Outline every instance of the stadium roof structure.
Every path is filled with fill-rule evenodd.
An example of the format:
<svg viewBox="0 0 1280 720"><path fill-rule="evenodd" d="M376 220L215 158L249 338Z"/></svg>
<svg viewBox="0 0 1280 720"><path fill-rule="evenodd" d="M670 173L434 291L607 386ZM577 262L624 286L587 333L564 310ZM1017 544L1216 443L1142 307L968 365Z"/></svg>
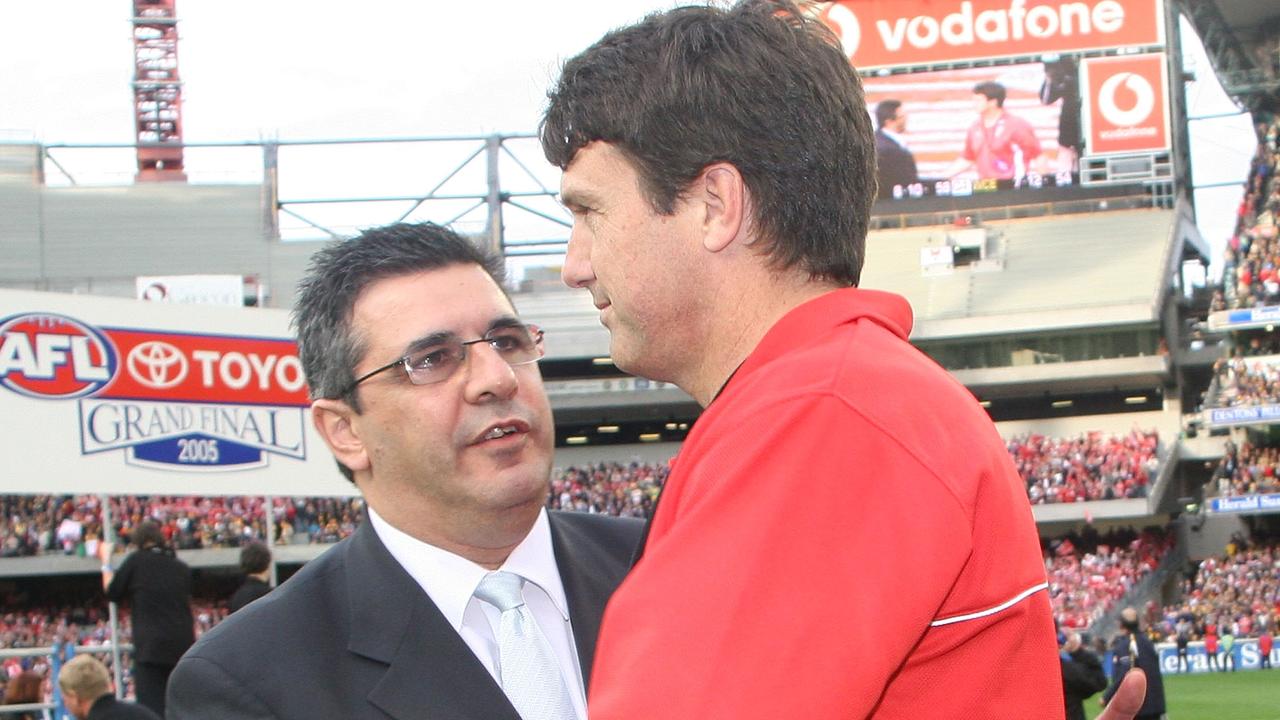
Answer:
<svg viewBox="0 0 1280 720"><path fill-rule="evenodd" d="M1215 72L1227 93L1250 109L1280 109L1280 79L1262 65L1267 59L1252 49L1262 48L1268 32L1274 38L1280 26L1280 5L1262 0L1178 0L1179 7L1192 24L1203 42ZM1273 46L1269 60L1274 65L1280 63Z"/></svg>
<svg viewBox="0 0 1280 720"><path fill-rule="evenodd" d="M1208 249L1185 208L1174 209L1143 209L989 222L985 224L991 249L983 260L949 269L929 271L921 263L922 249L946 245L952 226L873 231L868 238L867 260L860 286L903 294L911 303L916 317L913 341L1088 328L1158 322L1171 277L1188 253L1207 258ZM522 314L548 330L548 360L608 356L608 337L586 292L553 291L520 293L515 300Z"/></svg>

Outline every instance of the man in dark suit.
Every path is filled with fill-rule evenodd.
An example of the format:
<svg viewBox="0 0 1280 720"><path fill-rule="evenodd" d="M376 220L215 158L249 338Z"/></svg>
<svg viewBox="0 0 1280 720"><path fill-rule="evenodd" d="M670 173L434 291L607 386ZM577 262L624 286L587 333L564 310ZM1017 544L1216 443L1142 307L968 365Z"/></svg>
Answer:
<svg viewBox="0 0 1280 720"><path fill-rule="evenodd" d="M266 596L209 631L183 658L171 679L168 718L370 719L435 717L516 720L532 718L517 679L526 668L507 653L509 613L483 591L492 577L517 575L522 617L532 616L544 641L540 680L559 701L554 718L585 718L585 693L603 606L626 572L641 529L641 522L545 510L555 428L536 362L542 355L542 330L520 322L501 284L502 263L445 228L425 224L382 227L317 252L294 309L300 356L313 400L313 422L344 473L363 493L368 517L359 529Z"/></svg>
<svg viewBox="0 0 1280 720"><path fill-rule="evenodd" d="M68 711L79 720L160 720L160 716L142 705L118 701L111 691L109 671L102 662L90 655L82 654L75 657L62 666L57 679Z"/></svg>
<svg viewBox="0 0 1280 720"><path fill-rule="evenodd" d="M228 602L228 613L234 613L255 600L267 594L270 590L269 582L272 558L270 551L266 544L259 541L251 541L241 548L239 559L240 568L246 577L241 585L232 595Z"/></svg>
<svg viewBox="0 0 1280 720"><path fill-rule="evenodd" d="M1147 691L1143 703L1135 716L1136 720L1158 720L1164 716L1166 709L1159 655L1150 639L1141 630L1137 611L1131 607L1126 607L1121 612L1120 620L1122 632L1113 639L1112 650L1115 658L1112 675L1112 685L1103 694L1101 702L1104 707L1110 702L1117 691L1120 681L1132 667L1144 671L1147 679Z"/></svg>
<svg viewBox="0 0 1280 720"><path fill-rule="evenodd" d="M905 186L919 181L914 155L906 148L905 139L907 116L900 100L886 99L877 104L875 111L877 126L875 134L875 150L877 166L878 196L883 197L891 196L894 185Z"/></svg>

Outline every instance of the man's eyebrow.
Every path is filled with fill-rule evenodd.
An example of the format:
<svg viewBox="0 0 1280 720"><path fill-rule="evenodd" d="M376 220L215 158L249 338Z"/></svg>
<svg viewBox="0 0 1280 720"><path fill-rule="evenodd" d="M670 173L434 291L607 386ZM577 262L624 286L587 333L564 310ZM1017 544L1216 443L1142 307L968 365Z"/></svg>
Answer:
<svg viewBox="0 0 1280 720"><path fill-rule="evenodd" d="M457 334L449 331L438 331L421 337L410 342L405 348L404 356L421 350L444 343L456 341L460 339ZM494 330L521 326L525 324L521 319L513 315L501 315L492 320L486 328L486 334Z"/></svg>
<svg viewBox="0 0 1280 720"><path fill-rule="evenodd" d="M587 191L574 188L570 188L562 191L559 195L559 200L562 205L571 209L578 208L592 207L598 201Z"/></svg>
<svg viewBox="0 0 1280 720"><path fill-rule="evenodd" d="M412 341L405 347L404 355L408 355L426 348L457 340L458 336L454 333L446 331L439 331L423 336Z"/></svg>

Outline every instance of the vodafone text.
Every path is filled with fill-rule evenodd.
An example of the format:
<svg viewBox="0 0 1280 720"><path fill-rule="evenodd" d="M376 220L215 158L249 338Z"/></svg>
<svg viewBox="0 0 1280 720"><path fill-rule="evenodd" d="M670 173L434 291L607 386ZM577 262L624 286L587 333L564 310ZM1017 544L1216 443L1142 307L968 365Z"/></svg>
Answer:
<svg viewBox="0 0 1280 720"><path fill-rule="evenodd" d="M1067 2L1055 7L1043 4L1027 9L1025 0L1012 0L1008 9L986 10L975 14L973 2L961 2L959 11L945 16L940 20L928 15L877 21L875 25L885 48L892 52L900 51L906 43L922 49L936 46L940 41L953 46L999 43L1028 38L1044 39L1057 36L1089 35L1095 33L1112 34L1124 27L1125 8L1114 0L1101 0L1091 6L1086 2Z"/></svg>

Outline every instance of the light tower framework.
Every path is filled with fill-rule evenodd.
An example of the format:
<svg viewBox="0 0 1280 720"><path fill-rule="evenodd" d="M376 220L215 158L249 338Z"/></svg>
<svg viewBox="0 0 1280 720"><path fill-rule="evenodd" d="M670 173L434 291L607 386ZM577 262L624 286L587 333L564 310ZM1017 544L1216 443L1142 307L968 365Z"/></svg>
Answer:
<svg viewBox="0 0 1280 720"><path fill-rule="evenodd" d="M133 83L138 181L185 181L181 112L182 94L178 66L178 42L176 0L133 0L133 29L135 72Z"/></svg>

